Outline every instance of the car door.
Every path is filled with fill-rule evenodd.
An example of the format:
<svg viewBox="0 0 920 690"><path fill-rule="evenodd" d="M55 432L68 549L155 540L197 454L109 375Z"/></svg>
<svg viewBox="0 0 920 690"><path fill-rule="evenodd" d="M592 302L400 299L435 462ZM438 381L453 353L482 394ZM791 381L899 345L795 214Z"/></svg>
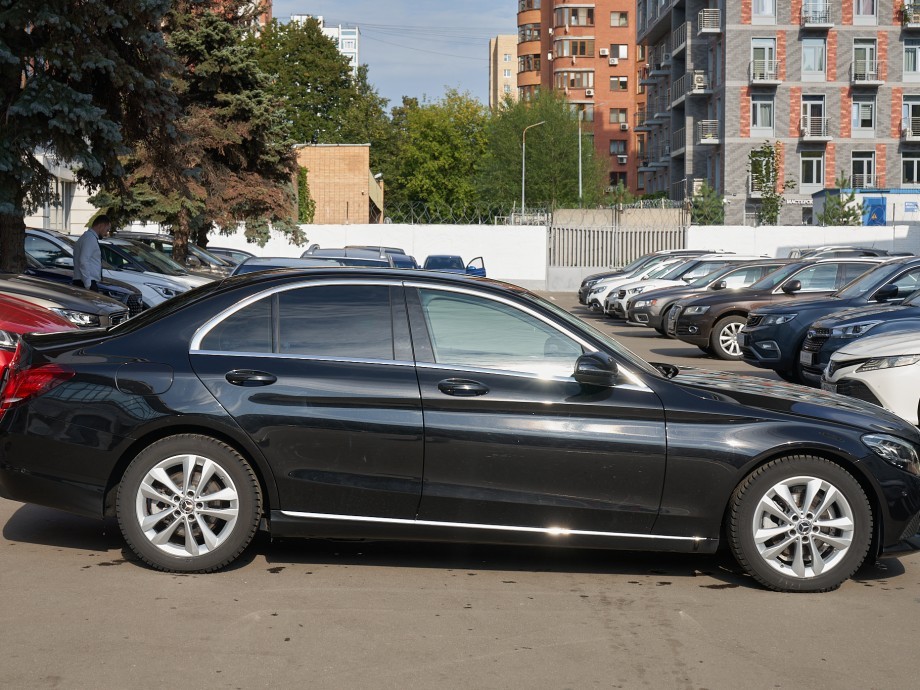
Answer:
<svg viewBox="0 0 920 690"><path fill-rule="evenodd" d="M192 342L191 359L194 370L215 397L261 449L273 470L280 494L280 510L300 513L414 519L421 493L423 448L422 421L418 384L412 360L403 290L380 281L344 283L326 281L274 288L241 302L204 327Z"/></svg>
<svg viewBox="0 0 920 690"><path fill-rule="evenodd" d="M534 309L474 289L419 286L406 288L425 424L425 472L419 520L552 532L556 529L609 533L648 533L659 509L666 455L664 414L658 396L621 372L620 385L609 388L580 386L572 377L577 358L591 345Z"/></svg>

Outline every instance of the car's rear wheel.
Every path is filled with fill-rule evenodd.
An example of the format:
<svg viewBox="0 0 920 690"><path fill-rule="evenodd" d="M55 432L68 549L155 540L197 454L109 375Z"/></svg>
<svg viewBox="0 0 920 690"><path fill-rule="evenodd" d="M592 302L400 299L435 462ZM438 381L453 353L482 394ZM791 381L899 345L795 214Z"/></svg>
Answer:
<svg viewBox="0 0 920 690"><path fill-rule="evenodd" d="M712 347L708 345L698 345L698 348L704 353L708 355L712 355L713 353Z"/></svg>
<svg viewBox="0 0 920 690"><path fill-rule="evenodd" d="M663 326L657 326L659 327L655 327L655 329L658 333L661 336L665 338L672 339L674 337L670 335Z"/></svg>
<svg viewBox="0 0 920 690"><path fill-rule="evenodd" d="M801 379L797 370L795 371L785 371L777 370L776 372L779 377L785 381L798 384L801 383Z"/></svg>
<svg viewBox="0 0 920 690"><path fill-rule="evenodd" d="M715 324L710 336L710 343L714 355L723 360L740 360L742 355L740 346L738 342L738 334L747 321L743 316L729 316L722 319Z"/></svg>
<svg viewBox="0 0 920 690"><path fill-rule="evenodd" d="M779 591L820 592L836 589L858 569L865 559L871 540L873 517L865 491L849 472L828 460L808 455L800 455L777 459L760 468L747 477L734 492L728 515L727 533L731 548L740 565L753 577L768 588Z"/></svg>
<svg viewBox="0 0 920 690"><path fill-rule="evenodd" d="M140 559L156 569L173 572L210 572L228 565L243 552L253 538L261 517L262 499L259 483L251 467L241 455L221 441L202 435L184 434L161 439L140 452L128 467L118 487L116 513L124 538Z"/></svg>

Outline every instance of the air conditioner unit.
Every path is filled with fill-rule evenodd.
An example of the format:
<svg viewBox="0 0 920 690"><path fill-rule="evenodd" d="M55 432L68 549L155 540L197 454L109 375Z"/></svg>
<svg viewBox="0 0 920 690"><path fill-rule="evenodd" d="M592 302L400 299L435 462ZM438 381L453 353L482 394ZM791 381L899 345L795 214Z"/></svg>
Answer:
<svg viewBox="0 0 920 690"><path fill-rule="evenodd" d="M619 61L617 57L612 57L610 58L609 58L608 62L610 66L617 66Z"/></svg>
<svg viewBox="0 0 920 690"><path fill-rule="evenodd" d="M599 51L599 55L602 57L609 56L609 49L607 48L600 48Z"/></svg>
<svg viewBox="0 0 920 690"><path fill-rule="evenodd" d="M548 61L552 61L553 59L553 54L552 52L548 52L546 55L547 62Z"/></svg>
<svg viewBox="0 0 920 690"><path fill-rule="evenodd" d="M585 90L585 96L588 97L593 97L594 95L594 89L589 88Z"/></svg>
<svg viewBox="0 0 920 690"><path fill-rule="evenodd" d="M627 156L625 155L619 155L618 154L617 159L618 164L623 165L627 164Z"/></svg>
<svg viewBox="0 0 920 690"><path fill-rule="evenodd" d="M667 52L663 53L662 60L662 62L666 63L671 61L671 53Z"/></svg>
<svg viewBox="0 0 920 690"><path fill-rule="evenodd" d="M551 27L550 26L547 30L548 35L553 35L554 29Z"/></svg>
<svg viewBox="0 0 920 690"><path fill-rule="evenodd" d="M705 73L701 72L694 72L693 77L692 84L694 89L705 89L707 86L707 79Z"/></svg>
<svg viewBox="0 0 920 690"><path fill-rule="evenodd" d="M620 123L620 130L623 131L628 131L629 127L628 123Z"/></svg>

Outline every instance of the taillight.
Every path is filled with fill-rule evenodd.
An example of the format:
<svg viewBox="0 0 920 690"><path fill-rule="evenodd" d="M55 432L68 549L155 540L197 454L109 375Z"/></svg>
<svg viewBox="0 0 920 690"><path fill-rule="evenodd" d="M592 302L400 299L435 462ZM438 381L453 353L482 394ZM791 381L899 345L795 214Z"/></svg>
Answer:
<svg viewBox="0 0 920 690"><path fill-rule="evenodd" d="M17 404L45 393L73 377L76 373L69 368L54 364L48 364L32 368L19 368L23 345L19 344L7 369L0 394L0 418L8 410Z"/></svg>

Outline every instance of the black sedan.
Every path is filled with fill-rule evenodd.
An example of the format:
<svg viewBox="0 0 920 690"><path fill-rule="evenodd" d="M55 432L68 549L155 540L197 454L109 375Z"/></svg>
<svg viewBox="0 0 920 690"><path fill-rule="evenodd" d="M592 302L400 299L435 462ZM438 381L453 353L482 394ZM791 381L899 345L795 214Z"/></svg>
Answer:
<svg viewBox="0 0 920 690"><path fill-rule="evenodd" d="M920 432L899 418L867 403L787 384L648 363L568 313L520 288L463 276L387 269L336 268L258 272L197 288L107 331L26 336L19 344L0 396L0 495L93 516L116 515L124 537L139 558L157 570L206 573L227 566L241 554L261 526L274 535L469 541L713 553L725 538L743 568L766 587L786 591L824 591L838 587L868 558L901 548L920 523Z"/></svg>

